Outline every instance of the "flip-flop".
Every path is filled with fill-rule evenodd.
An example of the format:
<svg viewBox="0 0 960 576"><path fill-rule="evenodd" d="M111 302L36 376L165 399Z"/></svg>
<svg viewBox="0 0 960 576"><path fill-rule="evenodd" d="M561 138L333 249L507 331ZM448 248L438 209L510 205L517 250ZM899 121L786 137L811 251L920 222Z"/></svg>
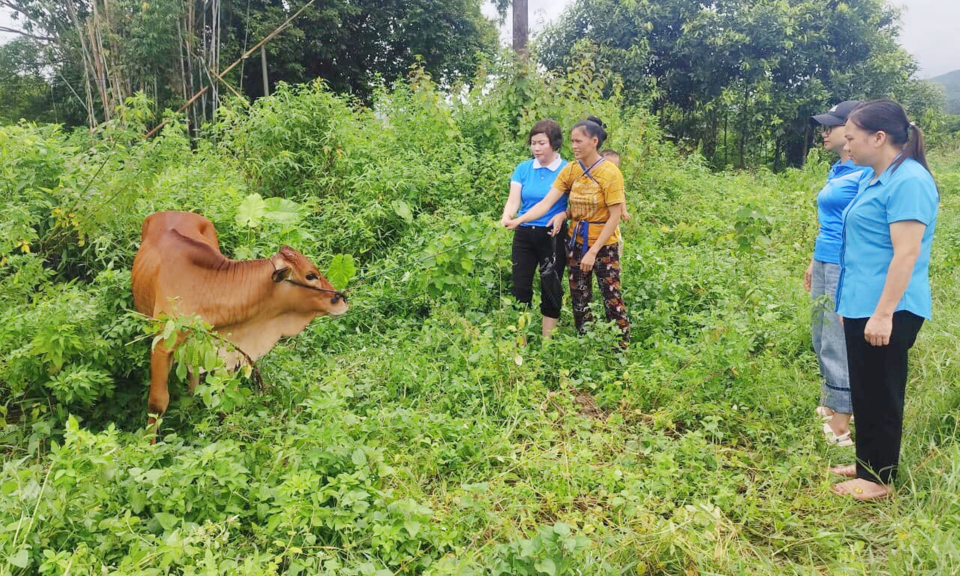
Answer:
<svg viewBox="0 0 960 576"><path fill-rule="evenodd" d="M845 434L838 435L835 433L828 422L824 422L823 427L823 433L828 444L844 447L850 447L855 445L851 437L851 432L848 430Z"/></svg>

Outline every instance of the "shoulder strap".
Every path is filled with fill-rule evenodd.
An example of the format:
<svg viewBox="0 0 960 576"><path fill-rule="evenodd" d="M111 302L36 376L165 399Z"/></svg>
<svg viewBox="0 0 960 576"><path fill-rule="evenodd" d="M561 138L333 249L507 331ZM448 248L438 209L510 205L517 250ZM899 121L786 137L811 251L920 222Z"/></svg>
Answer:
<svg viewBox="0 0 960 576"><path fill-rule="evenodd" d="M591 173L591 171L605 160L605 159L602 155L596 162L589 167L586 167L584 163L580 159L577 160L580 166L583 171L583 175L587 177L599 186L602 186Z"/></svg>

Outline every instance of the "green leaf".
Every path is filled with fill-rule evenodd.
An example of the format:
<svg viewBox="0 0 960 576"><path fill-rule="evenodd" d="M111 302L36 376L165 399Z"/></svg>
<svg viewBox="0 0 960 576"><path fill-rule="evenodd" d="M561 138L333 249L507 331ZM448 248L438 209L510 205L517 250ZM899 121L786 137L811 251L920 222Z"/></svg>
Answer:
<svg viewBox="0 0 960 576"><path fill-rule="evenodd" d="M259 194L251 194L245 198L239 207L236 217L236 221L240 226L254 228L260 225L265 213L266 208L266 204Z"/></svg>
<svg viewBox="0 0 960 576"><path fill-rule="evenodd" d="M19 568L26 568L29 564L29 553L27 549L23 548L16 553L8 557L8 562L12 565Z"/></svg>
<svg viewBox="0 0 960 576"><path fill-rule="evenodd" d="M557 568L555 563L551 558L546 558L537 562L536 562L534 566L537 571L543 574L546 574L550 576L556 576L557 572Z"/></svg>
<svg viewBox="0 0 960 576"><path fill-rule="evenodd" d="M155 514L154 517L165 531L172 531L180 522L180 518L168 513L161 512Z"/></svg>
<svg viewBox="0 0 960 576"><path fill-rule="evenodd" d="M396 200L391 204L394 209L395 213L401 218L408 223L413 223L413 215L412 211L410 207L407 203L402 200Z"/></svg>
<svg viewBox="0 0 960 576"><path fill-rule="evenodd" d="M326 277L335 288L340 289L345 288L354 277L356 273L356 267L352 256L348 254L342 254L334 257L331 262L327 272Z"/></svg>
<svg viewBox="0 0 960 576"><path fill-rule="evenodd" d="M290 200L283 198L276 197L267 199L264 203L265 209L263 216L264 219L283 224L296 224L303 216L300 205Z"/></svg>
<svg viewBox="0 0 960 576"><path fill-rule="evenodd" d="M367 458L365 452L360 448L358 448L353 451L351 458L352 462L357 466L365 466L367 462Z"/></svg>
<svg viewBox="0 0 960 576"><path fill-rule="evenodd" d="M4 497L9 496L19 489L18 483L12 480L9 480L0 485L0 492Z"/></svg>
<svg viewBox="0 0 960 576"><path fill-rule="evenodd" d="M415 538L419 532L421 528L421 524L419 522L412 520L408 520L404 523L404 527L409 534L411 538Z"/></svg>
<svg viewBox="0 0 960 576"><path fill-rule="evenodd" d="M177 333L173 332L168 336L164 339L164 344L165 348L169 351L174 349L177 343Z"/></svg>
<svg viewBox="0 0 960 576"><path fill-rule="evenodd" d="M174 320L169 320L165 323L163 332L161 336L162 339L166 339L170 337L176 330L176 324Z"/></svg>
<svg viewBox="0 0 960 576"><path fill-rule="evenodd" d="M571 533L571 527L567 524L561 522L557 522L553 526L555 533L564 536L569 536Z"/></svg>

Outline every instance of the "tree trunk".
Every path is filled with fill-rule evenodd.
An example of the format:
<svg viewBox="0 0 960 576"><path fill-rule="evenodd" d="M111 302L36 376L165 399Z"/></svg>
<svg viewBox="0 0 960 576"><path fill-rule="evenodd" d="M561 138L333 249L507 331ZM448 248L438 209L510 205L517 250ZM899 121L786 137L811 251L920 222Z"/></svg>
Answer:
<svg viewBox="0 0 960 576"><path fill-rule="evenodd" d="M269 84L268 75L267 58L265 48L263 45L261 49L262 76L263 84L263 90L264 96L269 96Z"/></svg>
<svg viewBox="0 0 960 576"><path fill-rule="evenodd" d="M801 168L805 162L806 156L810 149L812 132L809 121L808 122L805 118L792 122L792 129L785 145L786 166Z"/></svg>
<svg viewBox="0 0 960 576"><path fill-rule="evenodd" d="M525 59L528 55L527 43L528 39L528 0L513 0L513 47L515 51L520 57Z"/></svg>
<svg viewBox="0 0 960 576"><path fill-rule="evenodd" d="M748 88L744 87L742 114L739 145L739 169L743 170L746 166L746 161L745 157L746 149L746 138L749 125L749 95Z"/></svg>

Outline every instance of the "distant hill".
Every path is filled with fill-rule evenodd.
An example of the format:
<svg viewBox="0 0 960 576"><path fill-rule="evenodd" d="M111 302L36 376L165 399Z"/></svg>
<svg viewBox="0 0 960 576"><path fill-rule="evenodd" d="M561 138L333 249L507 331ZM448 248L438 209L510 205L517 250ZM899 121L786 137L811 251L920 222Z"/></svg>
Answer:
<svg viewBox="0 0 960 576"><path fill-rule="evenodd" d="M946 93L946 107L948 112L955 114L960 114L960 70L956 70L930 79L930 81L944 86Z"/></svg>

